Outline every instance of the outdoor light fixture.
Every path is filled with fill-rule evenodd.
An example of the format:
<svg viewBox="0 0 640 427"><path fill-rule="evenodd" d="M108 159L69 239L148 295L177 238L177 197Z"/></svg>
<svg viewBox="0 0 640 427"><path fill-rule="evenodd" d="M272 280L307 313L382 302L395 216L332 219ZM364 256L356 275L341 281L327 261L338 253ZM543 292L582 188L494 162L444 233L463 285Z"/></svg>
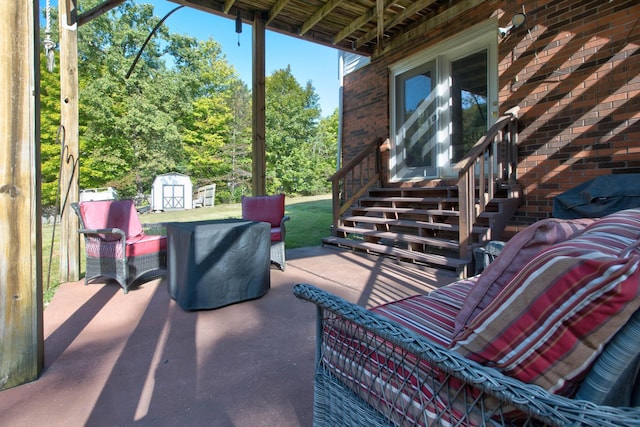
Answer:
<svg viewBox="0 0 640 427"><path fill-rule="evenodd" d="M521 12L514 15L511 21L511 25L507 27L501 27L498 29L499 35L503 38L507 36L511 31L518 28L524 24L526 20L526 14Z"/></svg>

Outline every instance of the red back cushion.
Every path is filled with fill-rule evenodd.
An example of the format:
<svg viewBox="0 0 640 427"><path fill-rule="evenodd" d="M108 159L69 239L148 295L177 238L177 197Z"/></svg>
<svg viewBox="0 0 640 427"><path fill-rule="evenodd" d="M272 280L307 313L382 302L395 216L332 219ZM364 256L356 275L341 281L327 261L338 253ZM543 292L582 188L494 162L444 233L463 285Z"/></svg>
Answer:
<svg viewBox="0 0 640 427"><path fill-rule="evenodd" d="M267 196L245 197L242 198L242 218L247 220L270 223L272 227L280 227L281 221L284 216L285 208L285 194L277 194L279 195Z"/></svg>
<svg viewBox="0 0 640 427"><path fill-rule="evenodd" d="M143 231L133 200L107 200L105 201L89 201L80 203L80 210L85 227L89 229L119 228L125 232L127 238L140 235Z"/></svg>

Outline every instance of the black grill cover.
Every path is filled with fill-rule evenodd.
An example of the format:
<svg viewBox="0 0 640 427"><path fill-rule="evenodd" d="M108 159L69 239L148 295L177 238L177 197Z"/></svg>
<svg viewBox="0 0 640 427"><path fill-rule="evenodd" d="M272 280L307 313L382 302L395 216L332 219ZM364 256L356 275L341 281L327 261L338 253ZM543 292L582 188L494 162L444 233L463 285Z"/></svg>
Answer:
<svg viewBox="0 0 640 427"><path fill-rule="evenodd" d="M595 178L573 188L554 198L553 217L564 219L585 218L598 218L625 209L640 207L640 174L622 174L618 175L606 175Z"/></svg>

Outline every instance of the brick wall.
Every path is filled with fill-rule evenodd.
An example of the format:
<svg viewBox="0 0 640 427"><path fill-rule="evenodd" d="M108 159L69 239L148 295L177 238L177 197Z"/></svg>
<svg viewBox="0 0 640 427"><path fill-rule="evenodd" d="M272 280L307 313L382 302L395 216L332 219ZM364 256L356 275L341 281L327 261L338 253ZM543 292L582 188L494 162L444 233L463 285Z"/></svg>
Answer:
<svg viewBox="0 0 640 427"><path fill-rule="evenodd" d="M499 26L507 26L514 13L521 11L523 4L527 17L525 27L517 30L498 42L500 112L517 105L521 106L520 119L518 182L522 185L524 201L513 222L524 225L551 215L554 196L598 175L622 173L640 173L640 6L637 1L567 0L532 1L490 1L407 44L407 48L401 48L372 60L370 65L345 77L343 109L343 155L346 162L358 152L360 145L389 134L389 66L401 59L427 48L492 16L499 16Z"/></svg>

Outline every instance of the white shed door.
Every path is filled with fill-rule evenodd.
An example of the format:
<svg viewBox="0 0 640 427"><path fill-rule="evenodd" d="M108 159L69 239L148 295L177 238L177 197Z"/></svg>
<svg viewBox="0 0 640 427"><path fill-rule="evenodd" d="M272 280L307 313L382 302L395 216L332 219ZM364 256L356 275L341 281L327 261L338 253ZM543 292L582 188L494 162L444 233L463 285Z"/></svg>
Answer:
<svg viewBox="0 0 640 427"><path fill-rule="evenodd" d="M185 192L184 185L163 185L162 191L163 197L163 210L170 209L185 209Z"/></svg>

